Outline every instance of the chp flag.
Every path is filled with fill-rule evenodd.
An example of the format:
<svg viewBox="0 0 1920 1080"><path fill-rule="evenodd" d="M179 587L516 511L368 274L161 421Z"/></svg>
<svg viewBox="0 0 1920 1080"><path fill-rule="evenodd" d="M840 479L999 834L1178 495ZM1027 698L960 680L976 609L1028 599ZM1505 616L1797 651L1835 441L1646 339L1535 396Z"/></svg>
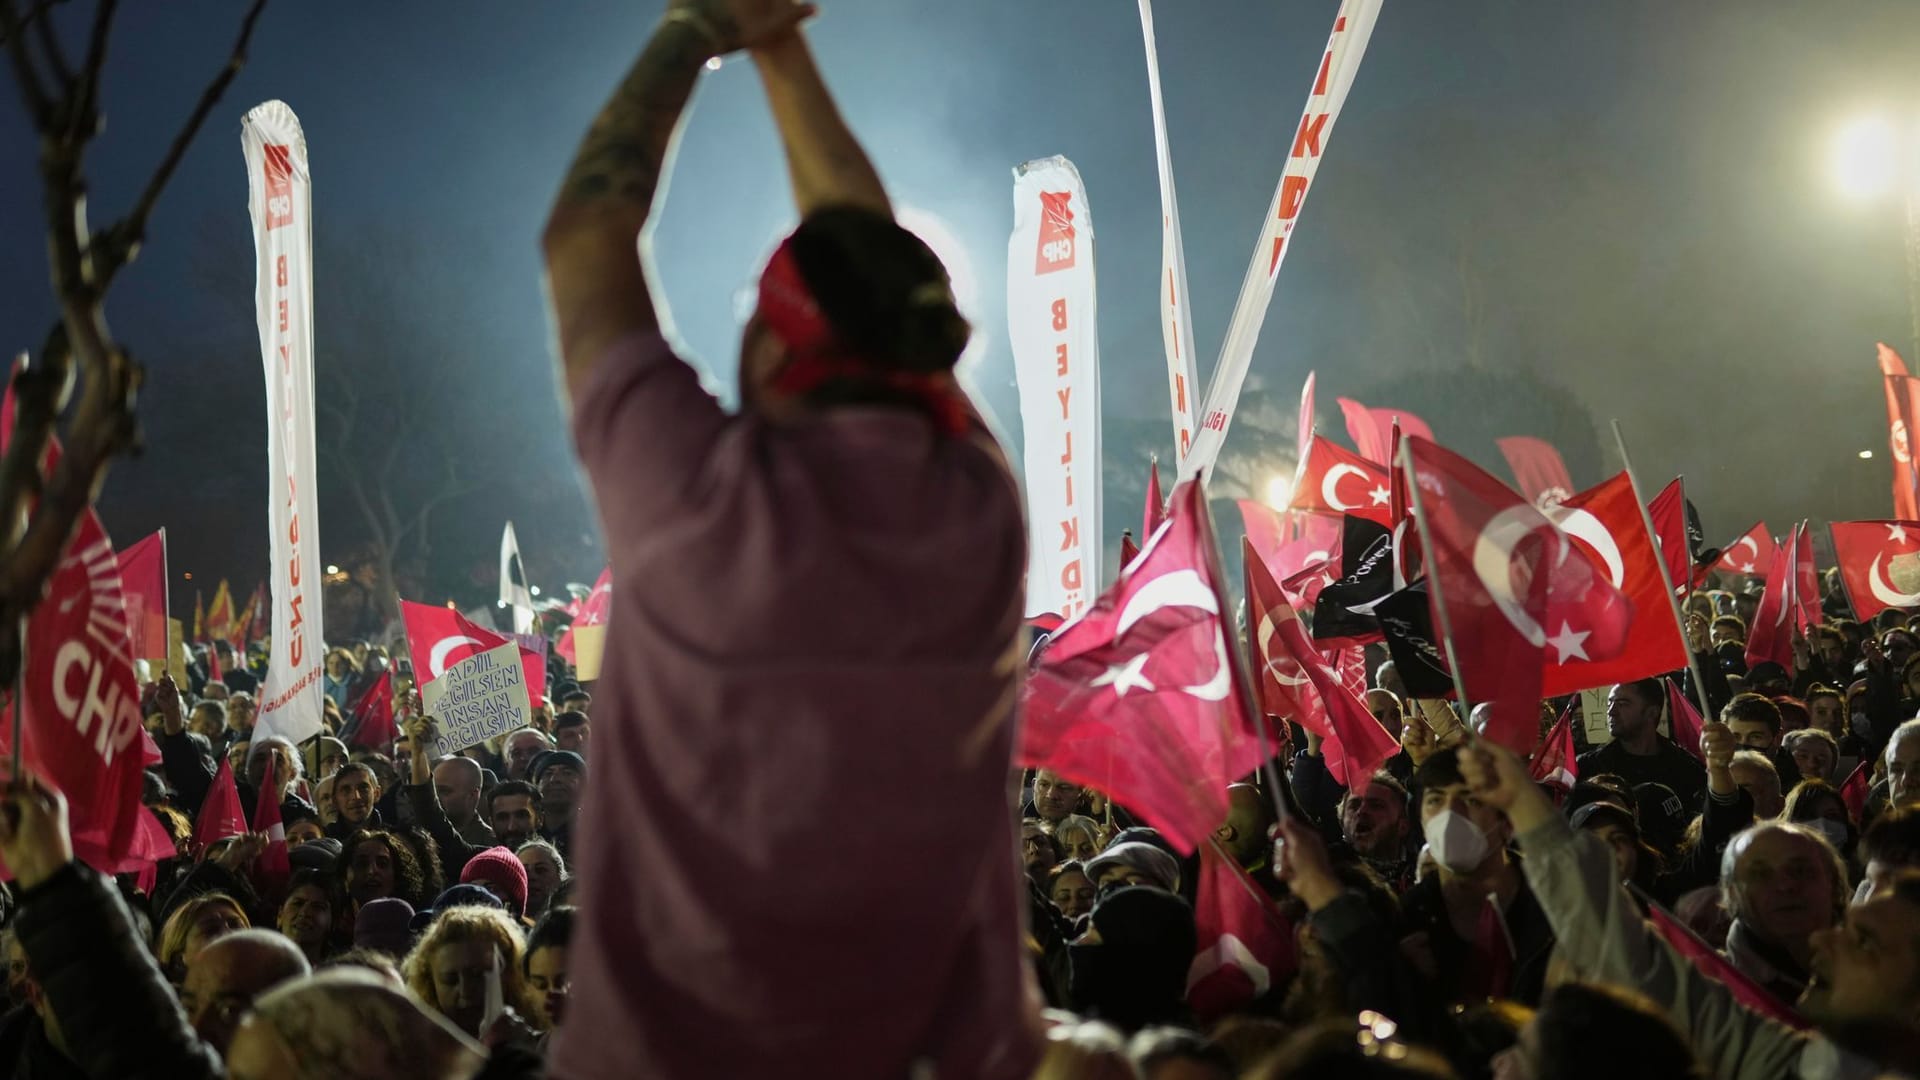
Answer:
<svg viewBox="0 0 1920 1080"><path fill-rule="evenodd" d="M1302 116L1294 134L1287 159L1258 237L1200 413L1200 427L1188 456L1181 462L1184 476L1197 469L1209 475L1217 460L1252 359L1289 243L1323 154L1355 78L1382 5L1382 0L1341 0L1324 52L1317 66Z"/></svg>
<svg viewBox="0 0 1920 1080"><path fill-rule="evenodd" d="M1059 156L1026 162L1014 170L1015 227L1009 242L1007 316L1022 418L1028 529L1027 617L1049 627L1083 614L1096 594L1102 545L1100 396L1093 232L1084 187L1076 167Z"/></svg>
<svg viewBox="0 0 1920 1080"><path fill-rule="evenodd" d="M307 149L298 119L285 103L275 100L258 105L243 117L242 138L249 180L249 207L256 249L256 315L263 359L268 420L268 500L271 548L272 646L259 700L255 739L277 733L297 744L321 732L324 700L322 670L324 656L314 423L311 193Z"/></svg>
<svg viewBox="0 0 1920 1080"><path fill-rule="evenodd" d="M1856 617L1862 620L1870 619L1889 608L1907 609L1920 607L1920 521L1877 520L1833 523L1829 525L1837 563Z"/></svg>

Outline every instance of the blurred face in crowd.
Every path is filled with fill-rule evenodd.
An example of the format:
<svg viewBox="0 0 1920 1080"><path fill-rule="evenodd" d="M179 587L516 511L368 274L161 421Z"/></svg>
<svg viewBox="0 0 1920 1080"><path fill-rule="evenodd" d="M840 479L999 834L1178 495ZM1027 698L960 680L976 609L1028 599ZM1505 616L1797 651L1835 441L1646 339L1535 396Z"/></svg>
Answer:
<svg viewBox="0 0 1920 1080"><path fill-rule="evenodd" d="M237 777L247 777L247 761L251 750L250 742L243 739L231 745L227 751L227 763L233 774Z"/></svg>
<svg viewBox="0 0 1920 1080"><path fill-rule="evenodd" d="M224 702L228 700L230 693L224 683L210 682L204 688L202 696L213 701Z"/></svg>
<svg viewBox="0 0 1920 1080"><path fill-rule="evenodd" d="M1740 918L1764 939L1789 948L1808 942L1812 933L1832 926L1840 913L1835 910L1831 858L1816 840L1784 830L1770 830L1751 837L1737 859L1734 882L1741 895L1736 908Z"/></svg>
<svg viewBox="0 0 1920 1080"><path fill-rule="evenodd" d="M1912 1022L1913 1003L1920 988L1920 907L1887 890L1847 909L1841 926L1819 929L1812 934L1816 988L1808 997L1816 999L1808 1013L1825 1022L1856 1023L1888 1022L1905 1027Z"/></svg>
<svg viewBox="0 0 1920 1080"><path fill-rule="evenodd" d="M332 910L325 890L316 885L304 885L291 892L282 904L275 924L280 932L305 950L313 950L323 945L332 928Z"/></svg>
<svg viewBox="0 0 1920 1080"><path fill-rule="evenodd" d="M1895 671L1901 671L1916 650L1915 640L1909 632L1896 630L1887 632L1881 639L1881 648Z"/></svg>
<svg viewBox="0 0 1920 1080"><path fill-rule="evenodd" d="M432 774L435 790L449 819L457 823L471 821L478 811L481 788L481 779L470 761L449 759L435 767Z"/></svg>
<svg viewBox="0 0 1920 1080"><path fill-rule="evenodd" d="M1094 885L1083 872L1076 870L1060 874L1051 885L1050 898L1054 905L1069 919L1074 919L1091 911L1097 894Z"/></svg>
<svg viewBox="0 0 1920 1080"><path fill-rule="evenodd" d="M189 930L182 956L190 963L207 944L226 934L249 928L249 923L244 913L236 906L226 903L217 903L204 906L194 920Z"/></svg>
<svg viewBox="0 0 1920 1080"><path fill-rule="evenodd" d="M1613 856L1622 881L1633 881L1638 868L1640 844L1633 832L1619 823L1609 821L1601 824L1590 826L1586 831L1605 842Z"/></svg>
<svg viewBox="0 0 1920 1080"><path fill-rule="evenodd" d="M1057 828L1053 838L1061 849L1065 859L1085 862L1096 856L1099 851L1097 839L1087 827Z"/></svg>
<svg viewBox="0 0 1920 1080"><path fill-rule="evenodd" d="M1792 755L1799 775L1804 778L1826 779L1830 777L1834 766L1834 755L1831 747L1817 739L1804 738L1795 743Z"/></svg>
<svg viewBox="0 0 1920 1080"><path fill-rule="evenodd" d="M523 730L510 736L505 747L509 777L513 779L526 779L528 769L534 757L542 751L550 748L545 737L536 731Z"/></svg>
<svg viewBox="0 0 1920 1080"><path fill-rule="evenodd" d="M1808 705L1811 726L1829 733L1837 739L1846 735L1846 719L1844 705L1837 695L1819 695L1809 698Z"/></svg>
<svg viewBox="0 0 1920 1080"><path fill-rule="evenodd" d="M1780 734L1768 726L1763 720L1736 717L1725 720L1726 725L1733 735L1736 743L1740 748L1753 750L1770 755L1774 752Z"/></svg>
<svg viewBox="0 0 1920 1080"><path fill-rule="evenodd" d="M498 843L513 849L533 837L536 826L536 817L532 797L525 795L503 795L493 798L489 823L493 830Z"/></svg>
<svg viewBox="0 0 1920 1080"><path fill-rule="evenodd" d="M1366 691L1366 704L1369 711L1388 733L1397 738L1401 732L1402 722L1399 702L1392 693L1382 689L1374 689Z"/></svg>
<svg viewBox="0 0 1920 1080"><path fill-rule="evenodd" d="M1053 840L1039 824L1022 824L1021 849L1023 865L1029 876L1039 880L1056 862L1056 850Z"/></svg>
<svg viewBox="0 0 1920 1080"><path fill-rule="evenodd" d="M1735 760L1730 766L1730 771L1737 786L1748 793L1752 800L1756 820L1770 819L1778 816L1785 805L1777 772L1765 765L1748 761Z"/></svg>
<svg viewBox="0 0 1920 1080"><path fill-rule="evenodd" d="M1742 633L1738 624L1729 622L1723 623L1717 622L1710 627L1710 644L1717 649L1723 645L1731 643L1740 644L1744 643Z"/></svg>
<svg viewBox="0 0 1920 1080"><path fill-rule="evenodd" d="M1816 654L1829 672L1839 672L1844 670L1846 653L1845 640L1836 632L1828 630L1824 632L1816 632L1811 642Z"/></svg>
<svg viewBox="0 0 1920 1080"><path fill-rule="evenodd" d="M1047 821L1057 821L1071 813L1075 812L1083 790L1081 786L1061 778L1050 770L1042 769L1036 772L1033 788L1033 803L1038 816Z"/></svg>
<svg viewBox="0 0 1920 1080"><path fill-rule="evenodd" d="M469 1035L478 1036L485 1020L489 983L499 980L501 959L496 944L485 939L444 943L434 950L430 964L439 1009L453 1024Z"/></svg>
<svg viewBox="0 0 1920 1080"><path fill-rule="evenodd" d="M325 834L319 822L311 818L303 818L286 827L287 841L290 849L321 839Z"/></svg>
<svg viewBox="0 0 1920 1080"><path fill-rule="evenodd" d="M1643 702L1633 686L1621 684L1613 687L1609 694L1607 709L1609 731L1614 739L1635 739L1644 737L1647 732L1656 730L1660 715L1660 703Z"/></svg>
<svg viewBox="0 0 1920 1080"><path fill-rule="evenodd" d="M319 760L320 772L322 776L330 776L347 763L348 759L344 752L329 746Z"/></svg>
<svg viewBox="0 0 1920 1080"><path fill-rule="evenodd" d="M577 806L583 778L577 769L567 764L552 764L543 769L537 786L543 805L570 811Z"/></svg>
<svg viewBox="0 0 1920 1080"><path fill-rule="evenodd" d="M1420 805L1421 823L1423 830L1428 821L1449 809L1470 819L1487 837L1487 860L1500 859L1509 840L1511 828L1504 814L1496 808L1483 803L1473 795L1469 786L1462 782L1439 787L1429 787L1423 791Z"/></svg>
<svg viewBox="0 0 1920 1080"><path fill-rule="evenodd" d="M558 749L575 751L584 755L590 736L590 723L578 723L558 731L555 736L555 744Z"/></svg>
<svg viewBox="0 0 1920 1080"><path fill-rule="evenodd" d="M530 847L516 853L517 857L526 870L528 879L527 908L529 913L544 911L548 902L561 883L562 877L559 865L551 852L539 847Z"/></svg>
<svg viewBox="0 0 1920 1080"><path fill-rule="evenodd" d="M329 825L339 819L338 811L333 798L336 781L336 777L330 773L316 785L314 791L316 807L321 819L322 825Z"/></svg>
<svg viewBox="0 0 1920 1080"><path fill-rule="evenodd" d="M1404 800L1397 793L1383 785L1370 783L1362 793L1349 793L1341 804L1340 817L1343 834L1355 851L1364 857L1380 860L1394 859L1403 855L1408 823Z"/></svg>
<svg viewBox="0 0 1920 1080"><path fill-rule="evenodd" d="M1885 753L1889 798L1895 805L1907 805L1920 801L1920 737L1909 734L1895 736L1890 742Z"/></svg>
<svg viewBox="0 0 1920 1080"><path fill-rule="evenodd" d="M211 739L218 737L225 728L225 720L219 705L202 703L195 706L187 723L188 730Z"/></svg>
<svg viewBox="0 0 1920 1080"><path fill-rule="evenodd" d="M366 769L357 768L341 772L334 777L333 800L339 819L349 825L358 826L366 822L380 797L380 788Z"/></svg>
<svg viewBox="0 0 1920 1080"><path fill-rule="evenodd" d="M252 698L243 692L230 695L227 705L227 719L228 727L235 732L246 733L251 732L255 724L256 714L256 707Z"/></svg>
<svg viewBox="0 0 1920 1080"><path fill-rule="evenodd" d="M247 762L246 776L249 783L258 788L266 782L269 759L271 757L276 779L283 790L292 783L295 777L293 756L286 746L276 743L265 746L263 753L250 756Z"/></svg>
<svg viewBox="0 0 1920 1080"><path fill-rule="evenodd" d="M397 879L394 854L385 843L376 841L362 842L354 848L346 879L348 893L357 903L393 896Z"/></svg>
<svg viewBox="0 0 1920 1080"><path fill-rule="evenodd" d="M563 1019L570 988L568 961L569 948L547 944L529 954L526 961L528 983L536 996L539 1026L551 1031Z"/></svg>
<svg viewBox="0 0 1920 1080"><path fill-rule="evenodd" d="M592 698L590 694L583 692L576 692L566 696L559 702L560 711L576 711L589 715L592 702Z"/></svg>

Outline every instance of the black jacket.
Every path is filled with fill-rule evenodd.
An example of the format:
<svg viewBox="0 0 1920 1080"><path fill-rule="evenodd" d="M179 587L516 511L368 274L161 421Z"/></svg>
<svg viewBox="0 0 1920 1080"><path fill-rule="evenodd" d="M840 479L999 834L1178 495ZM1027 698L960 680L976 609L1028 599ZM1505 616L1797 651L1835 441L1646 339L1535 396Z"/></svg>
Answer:
<svg viewBox="0 0 1920 1080"><path fill-rule="evenodd" d="M79 1066L53 1045L40 1018L29 1006L20 1005L0 1018L0 1071L14 1080L86 1080L86 1074Z"/></svg>

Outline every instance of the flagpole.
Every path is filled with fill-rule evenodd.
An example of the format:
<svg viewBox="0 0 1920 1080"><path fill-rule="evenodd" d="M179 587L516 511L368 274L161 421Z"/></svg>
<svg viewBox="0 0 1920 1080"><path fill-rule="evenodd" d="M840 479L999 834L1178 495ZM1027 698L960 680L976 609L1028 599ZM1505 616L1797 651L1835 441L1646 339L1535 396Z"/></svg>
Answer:
<svg viewBox="0 0 1920 1080"><path fill-rule="evenodd" d="M1679 634L1694 687L1696 702L1700 705L1703 721L1710 722L1712 714L1703 679L1687 635L1684 619L1665 556L1655 558L1669 608ZM1640 487L1625 444L1620 423L1616 417L1610 423L1642 524L1657 555L1660 554L1650 512L1642 499Z"/></svg>
<svg viewBox="0 0 1920 1080"><path fill-rule="evenodd" d="M1460 705L1462 725L1470 718L1469 702L1455 648L1450 618L1443 590L1438 577L1430 572L1426 575L1435 608L1439 614L1442 642ZM1424 557L1430 560L1436 549L1410 453L1410 441L1402 441L1399 464L1403 470L1417 528L1421 538ZM1421 722L1428 723L1422 714Z"/></svg>
<svg viewBox="0 0 1920 1080"><path fill-rule="evenodd" d="M10 758L8 780L17 784L22 778L24 695L27 678L27 654L29 619L23 613L18 622L18 640L19 666L13 691Z"/></svg>

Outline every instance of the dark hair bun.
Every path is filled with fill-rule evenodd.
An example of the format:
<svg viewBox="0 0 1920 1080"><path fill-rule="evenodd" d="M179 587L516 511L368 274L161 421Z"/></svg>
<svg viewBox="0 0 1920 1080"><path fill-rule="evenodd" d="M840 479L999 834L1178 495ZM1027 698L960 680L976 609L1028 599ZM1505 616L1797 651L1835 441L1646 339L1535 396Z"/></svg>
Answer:
<svg viewBox="0 0 1920 1080"><path fill-rule="evenodd" d="M810 214L793 235L793 253L802 277L839 337L869 361L903 371L931 373L953 369L966 345L971 329L956 307L946 269L924 241L883 214L854 207L833 207Z"/></svg>

